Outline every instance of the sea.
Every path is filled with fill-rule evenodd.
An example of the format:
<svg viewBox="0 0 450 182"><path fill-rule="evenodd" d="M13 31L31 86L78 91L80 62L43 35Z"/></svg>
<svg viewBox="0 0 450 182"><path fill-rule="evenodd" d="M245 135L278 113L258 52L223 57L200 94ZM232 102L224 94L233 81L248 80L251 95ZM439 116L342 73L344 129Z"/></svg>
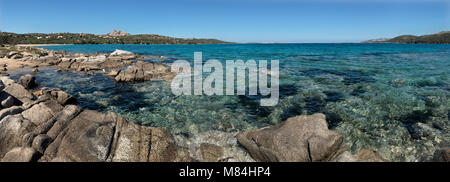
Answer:
<svg viewBox="0 0 450 182"><path fill-rule="evenodd" d="M193 136L198 133L213 130L228 132L237 132L279 124L290 117L320 113L326 114L329 129L341 131L345 138L345 143L353 154L363 148L375 151L383 157L392 161L427 161L432 159L438 149L450 146L450 45L408 44L375 44L347 43L339 44L225 44L203 45L76 45L44 46L45 49L66 51L70 53L110 53L117 49L130 51L147 57L142 61L169 65L178 60L185 60L193 64L194 52L202 52L203 60L216 59L225 64L225 60L279 60L279 103L274 106L260 106L261 96L248 95L174 95L171 90L170 83L162 80L128 83L118 83L112 78L104 75L101 71L92 73L81 73L69 71L58 72L52 67L41 67L39 73L35 74L37 83L42 87L55 87L60 88L76 97L80 106L102 112L116 112L128 120L142 125L166 128L175 135ZM30 71L24 71L11 75L16 79Z"/></svg>

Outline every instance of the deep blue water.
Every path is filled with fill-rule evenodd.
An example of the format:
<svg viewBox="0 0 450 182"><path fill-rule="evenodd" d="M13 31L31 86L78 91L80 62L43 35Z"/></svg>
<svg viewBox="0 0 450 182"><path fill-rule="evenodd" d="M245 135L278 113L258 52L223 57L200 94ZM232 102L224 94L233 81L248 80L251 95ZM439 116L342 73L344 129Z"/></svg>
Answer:
<svg viewBox="0 0 450 182"><path fill-rule="evenodd" d="M115 83L113 79L99 73L94 75L70 72L56 72L51 68L42 70L36 77L40 85L50 87L59 87L74 95L83 107L105 111L115 111L130 120L146 125L164 127L176 134L192 135L198 132L216 129L235 131L257 128L278 123L292 116L321 112L326 114L330 128L338 130L344 134L346 142L353 151L366 148L376 151L386 158L395 161L421 161L430 159L437 149L450 145L450 124L449 120L450 104L450 45L371 44L232 44L228 45L81 45L47 46L46 49L63 50L73 53L108 53L118 49L129 51L150 57L148 61L161 61L168 64L178 59L192 61L194 51L203 52L203 60L216 59L221 61L241 59L268 60L280 60L280 103L273 107L259 107L259 98L244 96L176 96L171 93L169 83L158 81L125 84ZM164 56L165 60L153 60L159 56Z"/></svg>

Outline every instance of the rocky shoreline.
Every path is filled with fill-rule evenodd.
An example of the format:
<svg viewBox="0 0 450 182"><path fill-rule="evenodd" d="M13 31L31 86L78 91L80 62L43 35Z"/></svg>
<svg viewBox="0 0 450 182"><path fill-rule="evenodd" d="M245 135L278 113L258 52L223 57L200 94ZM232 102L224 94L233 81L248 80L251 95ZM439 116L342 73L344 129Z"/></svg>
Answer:
<svg viewBox="0 0 450 182"><path fill-rule="evenodd" d="M84 109L76 105L76 98L57 88L38 88L33 75L29 74L21 77L17 82L6 76L0 77L0 161L5 162L198 162L320 162L382 162L387 161L373 151L363 149L355 154L351 154L344 142L344 137L340 132L329 129L326 119L324 114L303 115L290 118L281 124L250 131L235 132L210 131L197 134L193 136L173 135L166 129L154 127L141 126L127 120L113 112L105 113ZM85 72L94 71L102 71L120 82L143 81L157 79L170 80L173 75L165 65L154 64L140 61L133 62L141 56L118 50L110 54L85 55L60 53L41 49L44 53L40 56L24 56L25 52L7 53L7 58L44 65L53 65L65 70L81 71ZM446 148L436 153L436 161L450 161L450 150Z"/></svg>
<svg viewBox="0 0 450 182"><path fill-rule="evenodd" d="M158 79L171 80L175 75L171 72L168 67L160 63L151 64L151 63L134 60L144 59L145 57L126 51L121 50L117 50L111 53L107 54L102 53L89 55L83 54L69 54L64 51L54 51L38 48L23 46L16 46L12 47L5 47L0 50L0 57L13 60L22 63L21 68L25 67L24 63L33 68L33 72L38 72L38 66L55 66L62 70L70 70L80 72L86 72L101 71L110 77L114 77L116 81L121 82L146 81ZM0 73L1 75L8 76L7 72L8 65L4 65L4 69Z"/></svg>

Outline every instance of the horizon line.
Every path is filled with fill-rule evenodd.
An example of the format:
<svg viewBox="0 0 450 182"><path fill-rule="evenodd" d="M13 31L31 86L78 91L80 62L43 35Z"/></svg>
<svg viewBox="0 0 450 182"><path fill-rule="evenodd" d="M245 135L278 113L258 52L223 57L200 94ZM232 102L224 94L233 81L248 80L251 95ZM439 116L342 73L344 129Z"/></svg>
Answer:
<svg viewBox="0 0 450 182"><path fill-rule="evenodd" d="M33 32L19 33L15 32L3 31L0 28L0 32L8 33L21 34L61 34L65 33L74 34L81 34L102 35L107 35L112 32L114 31L118 31L125 32L129 34L128 36L139 35L155 35L169 37L173 38L188 39L212 39L238 44L304 44L311 44L330 43L341 44L350 43L348 44L355 43L366 43L363 41L368 41L378 39L390 39L394 38L398 36L410 35L417 36L429 35L448 31L450 30L444 30L437 32L418 35L410 34L403 34L388 38L386 37L381 37L364 40L352 41L311 41L299 42L279 41L281 42L275 41L268 41L254 42L256 41L248 42L241 42L237 41L237 42L219 39L220 38L211 38L201 37L203 38L195 37L178 37L167 35L163 35L155 33L138 33L132 34L126 31L125 31L114 29L110 32L103 34L94 33L78 32L45 32L47 33L41 32Z"/></svg>

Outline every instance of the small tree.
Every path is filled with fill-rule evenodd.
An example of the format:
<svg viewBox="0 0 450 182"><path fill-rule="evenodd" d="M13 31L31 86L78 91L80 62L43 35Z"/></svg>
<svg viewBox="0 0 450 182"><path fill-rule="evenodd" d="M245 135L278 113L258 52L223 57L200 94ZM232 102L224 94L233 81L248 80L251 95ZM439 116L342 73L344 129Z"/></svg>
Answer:
<svg viewBox="0 0 450 182"><path fill-rule="evenodd" d="M0 46L2 47L6 44L8 44L8 38L5 33L3 33L0 29Z"/></svg>

